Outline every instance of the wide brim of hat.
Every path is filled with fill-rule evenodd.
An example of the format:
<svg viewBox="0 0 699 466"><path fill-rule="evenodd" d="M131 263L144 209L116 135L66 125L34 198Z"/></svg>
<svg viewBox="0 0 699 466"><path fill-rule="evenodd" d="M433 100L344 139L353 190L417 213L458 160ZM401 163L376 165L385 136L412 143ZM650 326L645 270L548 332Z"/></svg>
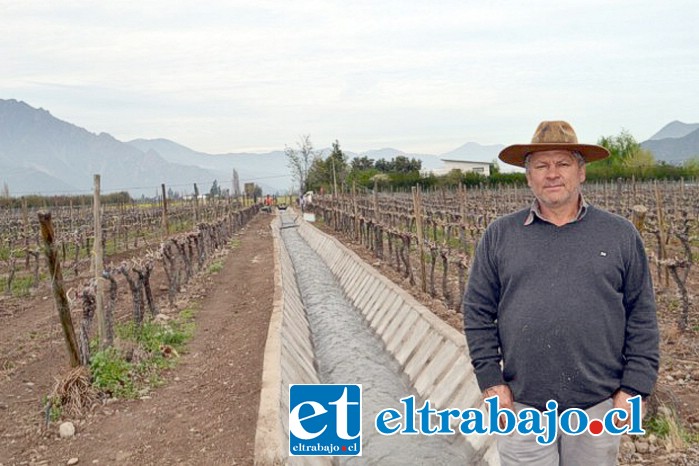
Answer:
<svg viewBox="0 0 699 466"><path fill-rule="evenodd" d="M527 154L538 151L561 150L575 151L579 152L587 163L607 158L610 154L606 148L597 145L579 144L553 143L540 143L536 144L516 144L507 147L500 152L498 158L504 162L513 165L523 167L525 166L525 158Z"/></svg>

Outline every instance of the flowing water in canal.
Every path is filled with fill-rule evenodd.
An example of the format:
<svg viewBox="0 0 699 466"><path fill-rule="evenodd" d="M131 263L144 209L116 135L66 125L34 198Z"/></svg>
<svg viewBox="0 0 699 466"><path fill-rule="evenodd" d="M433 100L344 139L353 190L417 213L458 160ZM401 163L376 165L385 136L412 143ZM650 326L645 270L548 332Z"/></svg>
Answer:
<svg viewBox="0 0 699 466"><path fill-rule="evenodd" d="M382 343L368 325L361 314L345 297L339 284L326 264L299 234L295 228L286 228L281 231L283 240L290 255L296 272L296 278L311 328L320 381L327 384L363 384L362 414L363 448L362 457L338 457L340 464L413 465L460 465L470 464L469 458L474 456L472 450L459 440L459 433L451 435L382 435L374 428L374 418L382 409L393 408L403 413L403 404L398 400L415 393L392 356L384 350ZM416 401L416 409L423 403Z"/></svg>

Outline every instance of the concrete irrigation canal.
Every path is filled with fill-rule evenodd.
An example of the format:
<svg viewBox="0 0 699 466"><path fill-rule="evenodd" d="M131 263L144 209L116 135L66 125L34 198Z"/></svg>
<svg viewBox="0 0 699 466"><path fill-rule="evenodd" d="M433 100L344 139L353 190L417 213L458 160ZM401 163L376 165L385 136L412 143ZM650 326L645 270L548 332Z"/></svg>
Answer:
<svg viewBox="0 0 699 466"><path fill-rule="evenodd" d="M463 335L442 321L402 289L383 276L338 241L297 217L293 211L283 213L272 224L275 241L275 303L266 346L262 389L255 448L257 464L312 464L441 465L498 464L494 441L489 436L463 435L457 430L460 420L452 419L450 425L457 433L448 435L382 435L376 428L374 422L376 414L389 407L403 414L405 405L399 400L414 395L416 409L429 399L433 409L453 408L462 410L481 406L480 394L468 358ZM289 456L289 384L362 384L362 457Z"/></svg>

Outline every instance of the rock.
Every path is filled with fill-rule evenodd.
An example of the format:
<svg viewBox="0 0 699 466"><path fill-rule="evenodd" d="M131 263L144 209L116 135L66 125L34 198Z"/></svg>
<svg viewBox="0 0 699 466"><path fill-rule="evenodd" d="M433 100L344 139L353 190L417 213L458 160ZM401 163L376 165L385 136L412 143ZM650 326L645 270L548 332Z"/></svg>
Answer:
<svg viewBox="0 0 699 466"><path fill-rule="evenodd" d="M635 453L636 453L636 447L634 443L634 442L629 439L628 441L623 441L622 439L622 442L620 446L620 450L622 454L625 457L629 457Z"/></svg>
<svg viewBox="0 0 699 466"><path fill-rule="evenodd" d="M123 462L131 457L131 453L122 451L120 450L121 451L117 452L116 457L115 456L116 461L120 463Z"/></svg>
<svg viewBox="0 0 699 466"><path fill-rule="evenodd" d="M657 442L657 438L655 434L650 434L649 436L648 434L647 441L651 444L656 444Z"/></svg>
<svg viewBox="0 0 699 466"><path fill-rule="evenodd" d="M638 453L646 453L649 451L650 445L646 442L636 442L635 446Z"/></svg>
<svg viewBox="0 0 699 466"><path fill-rule="evenodd" d="M75 427L73 423L71 422L63 422L59 427L59 434L61 438L69 438L74 436L75 434Z"/></svg>
<svg viewBox="0 0 699 466"><path fill-rule="evenodd" d="M68 466L70 466L78 464L79 460L79 458L75 457L70 459L69 459L66 464Z"/></svg>

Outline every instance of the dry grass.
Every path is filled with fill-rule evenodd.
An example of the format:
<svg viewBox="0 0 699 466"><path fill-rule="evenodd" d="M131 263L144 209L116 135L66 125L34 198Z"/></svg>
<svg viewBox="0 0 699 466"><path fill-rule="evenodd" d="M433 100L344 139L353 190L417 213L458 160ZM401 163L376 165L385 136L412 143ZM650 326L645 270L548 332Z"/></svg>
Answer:
<svg viewBox="0 0 699 466"><path fill-rule="evenodd" d="M56 379L56 383L49 397L59 402L61 407L62 413L70 417L80 417L90 410L97 400L97 393L91 383L91 376L88 368L81 366L74 368L60 379Z"/></svg>

